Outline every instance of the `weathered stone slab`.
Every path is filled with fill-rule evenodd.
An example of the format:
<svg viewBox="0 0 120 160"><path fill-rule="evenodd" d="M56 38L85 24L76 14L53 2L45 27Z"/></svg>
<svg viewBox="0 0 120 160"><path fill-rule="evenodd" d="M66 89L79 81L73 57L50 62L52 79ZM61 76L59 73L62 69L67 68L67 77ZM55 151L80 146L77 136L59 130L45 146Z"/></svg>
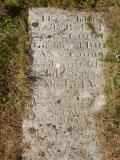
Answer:
<svg viewBox="0 0 120 160"><path fill-rule="evenodd" d="M33 58L32 71L29 79L32 81L32 96L30 104L33 105L27 118L25 118L23 124L24 142L26 145L23 157L27 160L102 160L102 154L100 150L99 141L96 132L96 128L93 114L105 104L103 89L104 91L103 61L102 63L99 58L103 58L107 50L104 46L107 34L104 20L101 13L72 12L51 8L34 8L29 10L29 21L30 48L30 52ZM88 26L88 19L90 15L91 21L95 28L97 35L93 34Z"/></svg>

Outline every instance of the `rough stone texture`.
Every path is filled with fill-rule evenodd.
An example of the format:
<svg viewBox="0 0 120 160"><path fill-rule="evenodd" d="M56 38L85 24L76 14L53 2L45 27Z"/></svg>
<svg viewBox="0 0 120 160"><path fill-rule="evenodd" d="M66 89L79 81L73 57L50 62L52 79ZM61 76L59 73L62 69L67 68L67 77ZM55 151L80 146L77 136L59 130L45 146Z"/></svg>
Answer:
<svg viewBox="0 0 120 160"><path fill-rule="evenodd" d="M93 114L105 104L104 93L103 94L104 87L103 64L100 60L101 57L102 59L107 51L107 49L103 47L107 36L107 32L102 14L98 13L72 12L51 8L34 8L29 10L29 21L30 47L30 52L33 58L32 71L29 78L32 83L31 91L32 95L30 104L32 105L31 110L29 106L29 113L23 122L23 127L25 150L23 157L27 160L103 160L98 138L96 132L95 119L94 121ZM87 24L89 15L92 17L92 22L98 35L92 34L90 29Z"/></svg>

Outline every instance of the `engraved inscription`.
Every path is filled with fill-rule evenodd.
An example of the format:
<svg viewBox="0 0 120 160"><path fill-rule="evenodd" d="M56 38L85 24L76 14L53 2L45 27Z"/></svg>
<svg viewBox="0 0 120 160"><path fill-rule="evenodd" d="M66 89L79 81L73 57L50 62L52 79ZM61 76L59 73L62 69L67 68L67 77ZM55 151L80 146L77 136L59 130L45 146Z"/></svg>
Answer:
<svg viewBox="0 0 120 160"><path fill-rule="evenodd" d="M104 46L107 35L107 30L105 26L103 17L101 13L70 12L53 8L31 8L29 11L29 18L30 50L30 54L32 54L33 60L31 68L32 71L29 77L32 85L31 88L32 91L30 104L32 105L30 112L23 121L23 131L25 147L23 157L27 160L103 160L102 153L98 137L96 131L96 126L93 114L105 104L104 93L104 86L103 63L101 60L106 54L107 50ZM99 35L98 37L91 33L87 26L87 18L91 15L94 26Z"/></svg>

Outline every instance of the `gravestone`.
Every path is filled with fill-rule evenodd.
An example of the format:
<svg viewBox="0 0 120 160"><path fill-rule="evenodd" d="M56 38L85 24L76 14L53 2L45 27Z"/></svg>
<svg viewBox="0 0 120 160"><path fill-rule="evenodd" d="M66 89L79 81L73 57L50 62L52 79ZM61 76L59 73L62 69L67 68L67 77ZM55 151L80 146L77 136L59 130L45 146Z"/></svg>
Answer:
<svg viewBox="0 0 120 160"><path fill-rule="evenodd" d="M103 63L101 60L105 55L107 51L105 47L105 43L107 35L107 31L102 13L88 12L81 12L73 11L71 12L53 8L31 8L29 11L29 17L28 21L29 25L30 45L30 51L33 61L29 78L31 82L31 99L30 104L27 108L28 112L27 116L23 119L23 131L25 147L23 157L27 160L103 160L102 153L96 129L95 121L93 116L105 103L104 92L104 86Z"/></svg>

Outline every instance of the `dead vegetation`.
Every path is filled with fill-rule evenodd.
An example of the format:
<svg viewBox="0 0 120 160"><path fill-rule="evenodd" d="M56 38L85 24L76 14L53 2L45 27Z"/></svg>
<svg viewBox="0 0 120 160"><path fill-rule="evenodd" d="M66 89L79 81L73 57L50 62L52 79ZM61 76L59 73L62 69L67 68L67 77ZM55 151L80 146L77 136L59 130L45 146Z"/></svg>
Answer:
<svg viewBox="0 0 120 160"><path fill-rule="evenodd" d="M29 70L30 60L27 49L27 38L26 25L24 19L21 14L21 19L17 19L6 14L6 9L5 12L2 12L3 15L0 15L0 114L0 160L19 160L21 156L22 133L22 118L24 113L24 109L25 107L28 94L28 89L29 89L27 80L26 76L27 76Z"/></svg>
<svg viewBox="0 0 120 160"><path fill-rule="evenodd" d="M105 61L106 65L105 69L106 81L106 86L105 90L107 103L103 110L99 113L98 112L97 118L98 126L99 124L98 130L103 148L105 159L106 160L118 160L120 157L120 15L119 17L120 12L120 8L118 7L113 7L109 9L109 10L105 15L107 25L110 31L110 34L107 41L107 45L109 49L109 51L104 61Z"/></svg>

